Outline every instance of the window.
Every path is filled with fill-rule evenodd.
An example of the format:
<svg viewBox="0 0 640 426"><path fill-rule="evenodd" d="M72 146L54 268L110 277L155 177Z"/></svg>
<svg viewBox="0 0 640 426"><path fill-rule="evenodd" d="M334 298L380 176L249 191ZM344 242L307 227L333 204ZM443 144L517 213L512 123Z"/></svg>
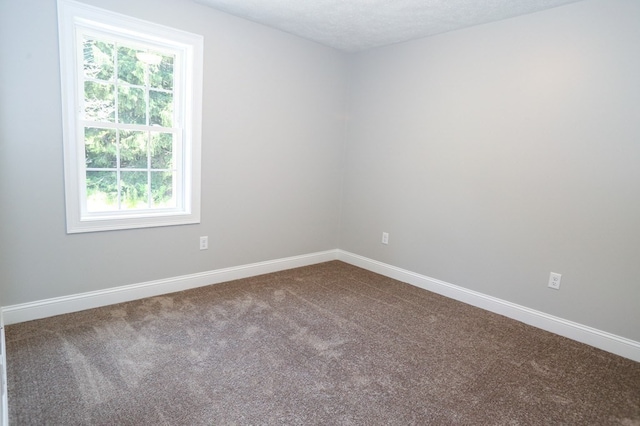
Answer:
<svg viewBox="0 0 640 426"><path fill-rule="evenodd" d="M200 149L202 62L203 37L67 0L58 0L63 114L63 127L67 232L71 233L195 223L200 222Z"/></svg>

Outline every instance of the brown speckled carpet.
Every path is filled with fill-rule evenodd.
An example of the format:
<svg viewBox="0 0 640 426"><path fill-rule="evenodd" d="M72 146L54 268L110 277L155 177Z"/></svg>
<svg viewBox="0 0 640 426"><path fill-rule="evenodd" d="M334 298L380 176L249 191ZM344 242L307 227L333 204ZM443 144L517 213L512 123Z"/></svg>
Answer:
<svg viewBox="0 0 640 426"><path fill-rule="evenodd" d="M10 424L15 425L421 425L543 425L640 425L640 364L340 262L332 262L6 327Z"/></svg>

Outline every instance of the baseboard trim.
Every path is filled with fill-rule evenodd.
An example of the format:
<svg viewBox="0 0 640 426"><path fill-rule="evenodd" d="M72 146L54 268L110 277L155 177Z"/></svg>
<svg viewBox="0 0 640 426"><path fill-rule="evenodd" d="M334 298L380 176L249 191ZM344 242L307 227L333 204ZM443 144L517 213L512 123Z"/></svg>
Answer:
<svg viewBox="0 0 640 426"><path fill-rule="evenodd" d="M635 341L590 327L490 296L393 266L342 250L337 250L337 259L362 268L415 286L519 321L536 327L635 361L640 363L640 342Z"/></svg>
<svg viewBox="0 0 640 426"><path fill-rule="evenodd" d="M337 259L337 250L326 251L221 269L129 285L26 303L2 307L1 313L4 321L7 325L105 306L204 286L310 265Z"/></svg>
<svg viewBox="0 0 640 426"><path fill-rule="evenodd" d="M339 249L303 255L221 269L135 284L108 289L2 307L0 311L0 321L7 325L124 302L255 276L335 260L339 260L424 289L522 322L536 327L636 361L640 363L640 342L635 341L503 300L358 255ZM6 380L4 350L4 327L0 325L2 344L2 385L6 387ZM3 404L6 404L6 391L3 395ZM7 417L6 409L2 414Z"/></svg>

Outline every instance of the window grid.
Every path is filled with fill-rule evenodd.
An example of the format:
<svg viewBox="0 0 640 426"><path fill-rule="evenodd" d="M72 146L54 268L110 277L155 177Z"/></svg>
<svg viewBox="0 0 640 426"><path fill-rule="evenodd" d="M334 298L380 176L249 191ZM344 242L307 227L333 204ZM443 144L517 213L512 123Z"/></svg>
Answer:
<svg viewBox="0 0 640 426"><path fill-rule="evenodd" d="M152 132L163 133L170 133L172 137L172 152L175 158L177 129L173 127L165 127L157 125L151 125L151 91L174 95L174 90L170 90L159 87L151 87L149 63L144 65L144 85L134 84L120 79L119 57L118 53L121 46L139 52L150 52L151 49L93 35L84 35L81 40L81 50L87 41L95 41L107 43L113 46L111 56L113 71L109 80L87 77L84 67L84 60L81 66L82 83L83 88L86 81L112 86L114 101L114 122L90 120L86 118L86 107L83 107L83 123L84 129L91 128L116 129L116 168L108 168L85 167L86 172L100 171L116 173L116 187L117 191L116 204L118 211L124 210L122 196L123 187L122 172L146 172L147 177L146 182L147 201L145 209L154 209L152 186L152 173L172 172L172 195L174 206L176 201L176 179L178 175L175 165L176 161L172 159L173 168L151 168ZM122 147L121 130L139 131L144 132L146 143L146 168L129 167L123 168L121 164L122 157L121 152ZM122 123L120 119L120 87L125 87L143 90L145 106L145 124ZM172 123L176 122L175 98L172 98ZM162 52L166 56L171 55L174 65L177 53ZM171 86L175 87L175 76ZM86 152L83 157L86 162ZM87 99L83 97L83 104ZM87 197L85 193L85 201Z"/></svg>
<svg viewBox="0 0 640 426"><path fill-rule="evenodd" d="M63 132L66 233L77 233L200 223L202 91L204 38L200 35L70 0L57 0L61 93L63 108ZM87 208L87 194L98 202ZM118 82L118 70L124 70L120 76L124 80ZM146 71L142 62L151 64ZM143 52L158 54L145 57ZM139 202L144 208L133 209ZM85 43L85 39L102 40ZM124 193L124 180L129 185ZM121 52L113 46L125 47Z"/></svg>

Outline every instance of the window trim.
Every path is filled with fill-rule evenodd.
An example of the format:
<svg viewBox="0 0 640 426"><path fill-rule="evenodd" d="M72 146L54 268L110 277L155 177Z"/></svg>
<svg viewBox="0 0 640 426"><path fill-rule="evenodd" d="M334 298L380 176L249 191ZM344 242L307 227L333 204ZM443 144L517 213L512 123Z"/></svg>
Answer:
<svg viewBox="0 0 640 426"><path fill-rule="evenodd" d="M64 170L67 233L77 233L125 229L191 224L200 222L201 160L202 88L203 72L203 37L198 35L94 7L70 0L58 0L58 16L61 89L63 124ZM182 152L183 194L182 208L174 209L156 209L83 214L85 188L80 187L84 181L85 165L81 109L84 92L79 89L81 63L78 63L77 47L81 40L81 32L78 27L92 31L109 33L181 51L184 57L184 78L178 82L184 108L176 115L180 121L176 127L182 128L183 148Z"/></svg>

